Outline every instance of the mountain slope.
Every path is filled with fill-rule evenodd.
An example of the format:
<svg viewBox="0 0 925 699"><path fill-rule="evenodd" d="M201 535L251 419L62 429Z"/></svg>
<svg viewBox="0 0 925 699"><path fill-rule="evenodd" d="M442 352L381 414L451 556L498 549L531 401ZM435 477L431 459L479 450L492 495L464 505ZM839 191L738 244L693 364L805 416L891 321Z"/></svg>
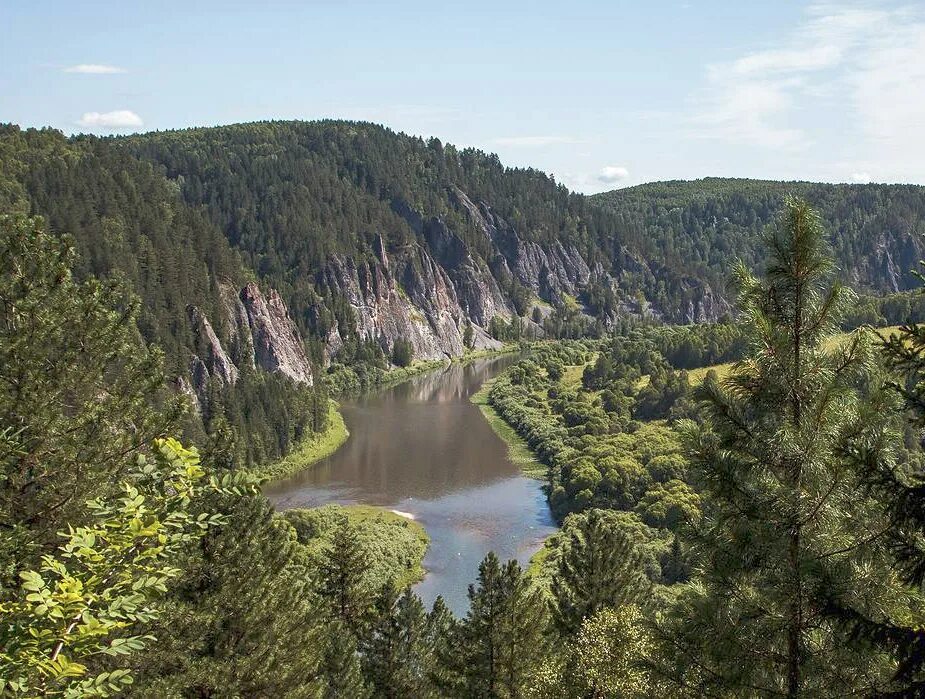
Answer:
<svg viewBox="0 0 925 699"><path fill-rule="evenodd" d="M829 236L842 279L860 291L875 294L902 291L919 285L911 271L925 254L925 187L910 185L841 185L737 179L708 178L700 180L652 183L596 195L590 199L631 227L642 256L660 258L667 267L684 269L718 289L728 274L730 262L736 257L757 270L763 259L762 230L775 221L786 195L794 195L807 199L820 214Z"/></svg>
<svg viewBox="0 0 925 699"><path fill-rule="evenodd" d="M122 277L142 301L139 328L145 340L164 349L167 368L182 391L189 393L198 412L187 426L188 436L201 442L203 429L210 431L219 417L230 423L236 432L240 458L250 463L280 456L317 420L309 406L325 402L311 400L312 369L301 338L278 294L268 286L259 287L220 229L180 200L176 187L151 166L102 139L80 137L68 139L54 130L21 130L17 127L0 125L0 213L12 210L45 217L50 231L71 236L78 251L79 276ZM232 389L237 405L223 399Z"/></svg>
<svg viewBox="0 0 925 699"><path fill-rule="evenodd" d="M608 324L620 316L650 313L672 322L715 320L729 309L726 286L730 262L737 257L758 268L761 230L773 221L786 194L805 196L820 209L845 279L861 291L877 295L914 286L910 270L925 251L919 236L925 217L925 188L877 185L831 185L719 179L651 184L590 197L574 194L537 170L505 168L494 155L401 134L366 122L320 121L316 122L268 122L150 134L114 141L135 155L159 165L193 207L202 207L256 273L282 292L303 332L319 339L329 356L372 338L387 352L397 339L410 339L417 356L458 355L466 322L475 324L477 344L486 344L491 319L521 315L529 332L533 306L545 315L577 298L586 314Z"/></svg>
<svg viewBox="0 0 925 699"><path fill-rule="evenodd" d="M144 301L141 330L147 340L161 345L181 386L195 396L207 430L216 415L227 417L248 436L249 461L282 454L305 427L305 404L322 405L299 390L313 381L312 362L372 363L381 366L399 342L409 342L417 358L458 356L467 342L476 347L494 346L496 336L572 336L599 331L630 315L687 323L716 320L730 309L726 281L734 258L761 267L760 237L788 193L804 196L820 210L846 281L872 296L913 287L916 281L909 271L925 253L921 237L925 215L925 187L822 184L713 179L649 184L590 197L575 194L537 170L505 168L494 155L400 134L370 123L323 121L255 123L104 139L0 126L0 207L46 216L53 231L75 236L86 275L124 275Z"/></svg>
<svg viewBox="0 0 925 699"><path fill-rule="evenodd" d="M536 170L505 169L495 156L398 134L371 124L343 122L273 122L150 134L118 142L133 154L161 165L167 177L177 182L187 203L204 209L256 272L282 291L303 330L325 340L329 349L374 337L386 351L397 339L410 339L418 357L460 354L466 321L475 324L477 343L488 344L485 330L494 318L526 313L539 299L544 310L561 303L563 296L582 297L595 283L613 293L631 292L655 281L637 274L645 265L608 252L616 228L611 217Z"/></svg>

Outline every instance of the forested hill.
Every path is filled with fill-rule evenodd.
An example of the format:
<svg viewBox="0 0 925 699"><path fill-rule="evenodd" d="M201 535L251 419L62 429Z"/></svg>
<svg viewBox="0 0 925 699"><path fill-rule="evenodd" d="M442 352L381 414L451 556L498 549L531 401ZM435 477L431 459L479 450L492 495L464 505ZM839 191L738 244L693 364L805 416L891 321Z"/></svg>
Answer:
<svg viewBox="0 0 925 699"><path fill-rule="evenodd" d="M139 323L144 338L166 350L169 371L198 403L206 431L215 432L215 415L236 425L251 462L280 455L305 431L305 401L320 410L325 404L296 387L309 385L320 364L362 365L380 373L390 362L461 355L467 347L494 347L498 340L595 335L631 316L686 323L716 320L730 310L726 281L735 257L761 268L761 236L787 194L803 195L820 211L846 282L875 297L915 285L910 271L925 254L921 236L925 214L925 187L809 184L716 179L651 184L590 197L575 194L536 169L505 168L495 155L401 134L367 122L266 122L102 138L0 125L0 210L45 216L52 232L75 237L81 275L126 278L143 303ZM871 304L870 318L886 318Z"/></svg>
<svg viewBox="0 0 925 699"><path fill-rule="evenodd" d="M240 460L249 463L261 462L286 454L293 443L314 427L327 409L322 395L310 388L312 368L299 338L278 295L270 286L253 284L254 276L217 226L201 213L184 204L175 186L152 166L106 140L88 137L65 138L60 132L0 125L0 215L14 213L43 216L51 233L69 235L77 251L76 271L80 278L120 279L140 300L137 325L145 341L164 350L168 377L190 396L196 409L185 426L187 439L203 444L204 432L215 433L221 425L232 427Z"/></svg>
<svg viewBox="0 0 925 699"><path fill-rule="evenodd" d="M324 340L332 352L361 336L377 338L386 349L399 338L410 341L418 356L434 357L461 353L465 324L473 323L475 344L489 344L486 333L495 318L530 326L568 298L579 298L593 316L614 318L626 298L625 312L639 312L635 291L654 289L656 278L624 249L615 218L536 170L505 168L494 155L403 135L373 124L323 121L260 123L152 134L116 141L134 154L162 166L167 177L178 183L187 203L202 205L254 270L284 292L303 330Z"/></svg>
<svg viewBox="0 0 925 699"><path fill-rule="evenodd" d="M595 195L590 200L615 216L640 245L639 252L648 259L658 259L671 268L680 269L717 287L729 274L730 261L738 257L757 270L764 256L762 232L774 222L787 195L804 197L822 216L842 279L860 291L876 294L909 289L920 284L911 272L925 252L925 187L912 185L852 184L831 184L719 178L707 178L699 180L651 183Z"/></svg>
<svg viewBox="0 0 925 699"><path fill-rule="evenodd" d="M404 135L370 123L322 121L257 123L150 134L114 141L139 157L160 165L191 205L202 206L256 272L284 293L303 332L319 337L334 351L359 336L376 337L385 348L403 336L421 357L461 352L464 323L475 323L477 343L494 318L523 317L525 332L532 331L531 321L558 306L561 312L546 324L559 335L581 331L566 311L569 299L577 299L586 315L607 323L618 317L650 311L667 321L694 322L716 319L729 309L725 285L730 265L736 256L759 269L761 235L788 193L806 197L820 210L845 279L859 290L877 295L908 288L915 283L909 272L925 250L920 238L925 211L925 188L876 185L838 185L713 179L645 185L588 198L571 192L538 170L505 168L495 155Z"/></svg>

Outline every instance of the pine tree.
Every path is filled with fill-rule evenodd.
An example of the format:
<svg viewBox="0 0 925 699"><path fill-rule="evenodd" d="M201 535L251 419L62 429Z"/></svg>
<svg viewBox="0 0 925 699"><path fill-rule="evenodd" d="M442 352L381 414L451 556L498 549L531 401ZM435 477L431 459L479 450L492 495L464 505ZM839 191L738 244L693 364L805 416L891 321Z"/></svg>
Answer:
<svg viewBox="0 0 925 699"><path fill-rule="evenodd" d="M360 545L354 528L346 514L341 514L334 528L329 545L322 551L317 561L316 585L318 593L325 602L329 618L338 620L358 638L368 620L372 602L365 575L366 567L365 555Z"/></svg>
<svg viewBox="0 0 925 699"><path fill-rule="evenodd" d="M664 557L662 563L662 579L665 584L685 583L689 578L689 565L685 553L682 548L679 536L675 534L672 539L672 543L670 549Z"/></svg>
<svg viewBox="0 0 925 699"><path fill-rule="evenodd" d="M529 676L545 657L547 624L545 606L539 591L532 589L516 561L510 561L502 567L494 553L489 553L479 567L478 586L469 585L470 611L460 625L453 644L456 654L452 665L459 683L456 688L459 696L502 697L523 697Z"/></svg>
<svg viewBox="0 0 925 699"><path fill-rule="evenodd" d="M910 446L895 469L874 460L867 460L866 482L888 504L890 525L888 531L889 543L896 559L896 567L902 579L914 589L921 590L925 580L925 462L922 451L922 430L925 425L925 325L909 323L883 341L883 349L895 377L889 385L902 398L908 419L907 442ZM918 616L905 614L864 614L847 606L837 606L833 612L853 626L857 634L889 649L897 660L897 670L889 687L881 696L886 697L925 696L925 631Z"/></svg>
<svg viewBox="0 0 925 699"><path fill-rule="evenodd" d="M394 584L390 583L382 587L375 605L375 619L361 643L365 675L368 679L374 697L397 699L404 697L426 697L429 690L429 671L432 659L432 650L426 646L426 615L420 599L409 590L400 595Z"/></svg>
<svg viewBox="0 0 925 699"><path fill-rule="evenodd" d="M161 641L141 656L132 696L144 697L221 695L315 697L318 683L310 680L318 673L328 625L321 623L320 602L310 591L308 562L290 527L276 518L268 501L260 495L210 503L226 515L226 525L206 535L182 563L184 574L172 594L167 599L163 616L150 630Z"/></svg>
<svg viewBox="0 0 925 699"><path fill-rule="evenodd" d="M463 344L466 349L472 349L474 340L474 332L471 320L467 318L465 324L463 335Z"/></svg>
<svg viewBox="0 0 925 699"><path fill-rule="evenodd" d="M845 627L826 613L835 602L866 610L889 608L897 596L887 559L877 541L883 522L877 502L864 496L857 462L859 453L867 461L888 461L895 436L884 424L884 405L870 392L872 348L867 334L858 331L842 342L835 337L841 310L852 295L831 280L831 266L818 219L804 202L790 201L769 242L770 258L764 280L755 279L742 266L737 271L742 319L752 333L750 353L722 383L709 379L700 390L706 421L701 427L689 422L684 426L685 450L704 493L707 515L691 536L699 566L695 581L673 610L679 623L667 628L664 638L674 665L661 668L689 693L764 696L842 696L879 687L889 666L882 655L853 642Z"/></svg>
<svg viewBox="0 0 925 699"><path fill-rule="evenodd" d="M502 621L502 643L500 649L500 696L513 698L523 696L531 675L546 656L547 650L548 617L545 604L540 592L523 573L516 560L510 560L502 569L501 581Z"/></svg>
<svg viewBox="0 0 925 699"><path fill-rule="evenodd" d="M438 696L458 696L461 691L461 681L458 673L459 663L457 652L457 641L459 634L459 622L446 605L442 597L438 596L434 602L431 612L427 616L425 630L426 646L432 650L433 661L428 671L428 679Z"/></svg>
<svg viewBox="0 0 925 699"><path fill-rule="evenodd" d="M365 683L357 650L357 644L353 632L338 619L327 625L323 642L323 651L320 678L322 687L320 695L326 699L365 699L371 695Z"/></svg>
<svg viewBox="0 0 925 699"><path fill-rule="evenodd" d="M553 618L559 632L564 635L575 634L584 619L607 607L617 608L623 604L635 602L648 586L643 572L641 556L626 532L602 510L593 509L579 515L572 515L572 521L565 527L568 535L558 560L558 566L552 580Z"/></svg>
<svg viewBox="0 0 925 699"><path fill-rule="evenodd" d="M76 280L72 272L78 260L71 242L46 234L42 220L0 215L0 436L0 464L0 527L4 532L0 546L0 588L14 583L18 569L35 565L43 553L58 547L58 534L68 523L77 524L87 499L112 493L127 462L168 431L179 415L178 403L163 394L162 354L143 345L137 333L138 300L118 284ZM151 407L161 401L161 411Z"/></svg>

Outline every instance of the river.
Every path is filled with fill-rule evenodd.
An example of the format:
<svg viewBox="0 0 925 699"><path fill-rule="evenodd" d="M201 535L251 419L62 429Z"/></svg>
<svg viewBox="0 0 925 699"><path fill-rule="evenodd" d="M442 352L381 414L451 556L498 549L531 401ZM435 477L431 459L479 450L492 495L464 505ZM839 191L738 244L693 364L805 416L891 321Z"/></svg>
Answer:
<svg viewBox="0 0 925 699"><path fill-rule="evenodd" d="M502 561L516 557L523 566L555 527L540 481L523 476L508 457L506 444L498 437L469 398L486 381L517 360L513 355L475 361L466 365L453 364L385 390L342 402L341 408L351 436L337 452L296 475L267 485L264 491L278 509L316 506L328 503L376 505L409 514L423 524L431 540L424 562L426 577L414 588L428 606L440 594L458 616L468 610L467 586L476 579L479 562L493 549Z"/></svg>

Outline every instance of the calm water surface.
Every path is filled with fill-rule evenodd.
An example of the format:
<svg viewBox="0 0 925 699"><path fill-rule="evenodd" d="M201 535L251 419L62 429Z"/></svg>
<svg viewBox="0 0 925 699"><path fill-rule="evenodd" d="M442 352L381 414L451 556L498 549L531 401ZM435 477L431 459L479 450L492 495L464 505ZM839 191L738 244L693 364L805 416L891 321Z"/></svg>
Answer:
<svg viewBox="0 0 925 699"><path fill-rule="evenodd" d="M377 505L412 514L425 527L432 541L423 562L428 574L415 588L428 605L440 594L457 614L464 614L468 606L466 586L475 580L478 564L489 550L494 550L503 561L515 557L524 565L555 527L539 481L524 477L507 456L507 448L468 398L483 384L517 359L513 356L475 361L467 366L454 365L416 378L385 391L342 403L342 410L351 436L337 452L294 477L267 485L265 492L277 508L310 507L328 503L360 503Z"/></svg>

